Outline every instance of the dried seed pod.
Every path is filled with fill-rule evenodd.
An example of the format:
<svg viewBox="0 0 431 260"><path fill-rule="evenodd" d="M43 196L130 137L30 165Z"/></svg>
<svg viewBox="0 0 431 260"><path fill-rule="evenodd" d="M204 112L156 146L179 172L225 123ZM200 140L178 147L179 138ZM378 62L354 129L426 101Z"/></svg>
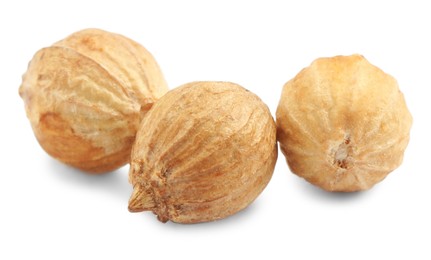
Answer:
<svg viewBox="0 0 431 260"><path fill-rule="evenodd" d="M162 74L155 60L147 50L137 43L123 36L96 29L87 29L75 33L47 48L42 49L35 54L24 76L19 92L25 103L26 111L36 137L43 149L53 157L67 164L89 172L100 173L113 170L129 162L131 149L141 117L151 108L152 104L168 90Z"/></svg>
<svg viewBox="0 0 431 260"><path fill-rule="evenodd" d="M329 191L339 191L348 192L369 189L401 164L404 151L408 143L412 119L402 94L395 79L370 63L360 55L316 59L309 67L304 69L284 86L276 115L278 128L277 137L291 171L315 185Z"/></svg>
<svg viewBox="0 0 431 260"><path fill-rule="evenodd" d="M171 221L182 223L195 223L215 220L227 217L246 207L260 194L271 178L277 157L276 132L275 123L266 105L255 95L236 84L225 82L193 82L170 91L159 100L143 119L133 148L129 178L134 190L129 202L129 210L133 212L148 210L153 211L162 222Z"/></svg>

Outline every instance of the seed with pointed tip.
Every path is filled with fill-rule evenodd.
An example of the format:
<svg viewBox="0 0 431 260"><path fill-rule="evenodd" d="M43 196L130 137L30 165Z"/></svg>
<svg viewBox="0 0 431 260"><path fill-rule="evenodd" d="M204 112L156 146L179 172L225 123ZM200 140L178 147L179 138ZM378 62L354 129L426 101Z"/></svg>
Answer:
<svg viewBox="0 0 431 260"><path fill-rule="evenodd" d="M408 143L412 117L408 110L403 96L395 79L370 63L360 55L316 59L309 67L302 70L296 77L285 84L276 114L278 131L277 136L282 151L292 172L312 183L326 190L348 192L368 189L382 180L402 162L404 151Z"/></svg>
<svg viewBox="0 0 431 260"><path fill-rule="evenodd" d="M237 212L249 205L263 190L271 178L277 157L276 128L274 121L266 105L255 95L236 84L225 82L194 82L182 86L169 92L160 99L147 114L141 124L132 152L129 180L135 188L129 202L129 210L133 212L148 210L154 212L162 222L171 221L182 223L192 223L210 221L224 218Z"/></svg>
<svg viewBox="0 0 431 260"><path fill-rule="evenodd" d="M113 170L129 162L131 149L141 117L149 110L154 102L168 90L162 74L153 57L144 47L123 36L96 29L87 29L75 33L47 48L43 48L35 54L23 78L19 93L25 103L26 111L36 137L42 147L48 154L65 163L89 172L100 173Z"/></svg>

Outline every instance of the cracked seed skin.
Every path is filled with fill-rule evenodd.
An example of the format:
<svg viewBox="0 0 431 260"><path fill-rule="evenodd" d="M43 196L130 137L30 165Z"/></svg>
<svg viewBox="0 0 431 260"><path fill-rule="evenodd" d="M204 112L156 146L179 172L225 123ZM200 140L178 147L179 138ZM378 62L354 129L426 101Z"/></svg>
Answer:
<svg viewBox="0 0 431 260"><path fill-rule="evenodd" d="M133 41L123 36L97 29L86 29L75 33L49 47L39 50L30 62L19 90L20 95L25 103L26 113L38 142L47 153L62 162L90 173L105 173L116 169L129 162L131 149L141 117L149 110L154 102L168 90L162 74L155 60L145 48Z"/></svg>
<svg viewBox="0 0 431 260"><path fill-rule="evenodd" d="M133 212L148 210L154 212L162 222L171 221L181 223L194 223L210 221L224 218L237 212L249 205L263 190L271 178L277 157L276 126L268 108L257 96L236 84L225 82L192 82L170 91L160 99L143 119L133 148L129 178L134 190L129 202L129 210Z"/></svg>
<svg viewBox="0 0 431 260"><path fill-rule="evenodd" d="M309 182L326 190L346 192L366 190L382 180L402 163L404 151L409 141L409 134L412 123L412 117L407 108L404 98L395 79L370 63L359 55L316 59L309 67L304 69L294 78L285 84L276 113L277 125L277 139L291 171Z"/></svg>

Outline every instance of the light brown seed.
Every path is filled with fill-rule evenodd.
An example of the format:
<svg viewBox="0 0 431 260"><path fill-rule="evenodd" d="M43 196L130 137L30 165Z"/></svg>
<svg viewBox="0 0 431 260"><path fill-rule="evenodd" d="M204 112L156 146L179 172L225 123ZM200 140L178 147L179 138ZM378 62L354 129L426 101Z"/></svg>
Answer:
<svg viewBox="0 0 431 260"><path fill-rule="evenodd" d="M100 173L113 170L129 162L131 149L141 117L151 108L152 104L167 91L167 85L155 60L145 48L124 36L96 29L87 29L75 33L51 46L38 51L30 62L18 92L24 101L27 114L37 139L45 151L55 158L67 164L89 172Z"/></svg>
<svg viewBox="0 0 431 260"><path fill-rule="evenodd" d="M408 144L412 118L408 110L403 96L395 79L370 63L360 55L316 59L309 67L302 70L296 77L285 84L276 114L278 131L277 136L282 151L292 172L312 183L328 191L341 191L345 192L369 189L401 164L405 148Z"/></svg>
<svg viewBox="0 0 431 260"><path fill-rule="evenodd" d="M249 205L263 190L271 178L277 157L276 130L275 123L267 107L257 96L236 84L225 82L193 82L170 91L157 102L142 121L133 149L129 179L134 188L129 204L129 210L133 212L148 210L153 211L161 221L165 222L169 220L181 223L195 223L216 220L232 215Z"/></svg>

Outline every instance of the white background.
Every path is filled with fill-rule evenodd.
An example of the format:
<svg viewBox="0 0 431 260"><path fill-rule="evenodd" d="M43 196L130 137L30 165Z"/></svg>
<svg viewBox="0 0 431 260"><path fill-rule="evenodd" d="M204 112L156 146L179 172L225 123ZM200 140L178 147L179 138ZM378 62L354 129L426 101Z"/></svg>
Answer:
<svg viewBox="0 0 431 260"><path fill-rule="evenodd" d="M233 259L392 259L431 259L431 188L430 161L431 65L431 10L428 1L299 1L295 4L284 1L135 1L38 1L2 1L0 5L0 60L1 100L0 153L1 157L0 202L0 259ZM128 167L100 176L91 176L65 166L50 158L38 145L25 114L23 102L18 95L18 88L29 61L37 50L63 38L75 31L90 27L95 27L123 34L143 44L157 59L171 88L195 80L220 80L238 83L260 96L274 115L283 84L318 57L361 53L371 62L397 78L414 119L410 142L402 165L372 190L353 194L331 194L314 187L290 173L281 152L271 182L262 194L250 207L231 217L217 222L189 225L160 223L151 212L131 214L126 208L131 189L127 181Z"/></svg>

